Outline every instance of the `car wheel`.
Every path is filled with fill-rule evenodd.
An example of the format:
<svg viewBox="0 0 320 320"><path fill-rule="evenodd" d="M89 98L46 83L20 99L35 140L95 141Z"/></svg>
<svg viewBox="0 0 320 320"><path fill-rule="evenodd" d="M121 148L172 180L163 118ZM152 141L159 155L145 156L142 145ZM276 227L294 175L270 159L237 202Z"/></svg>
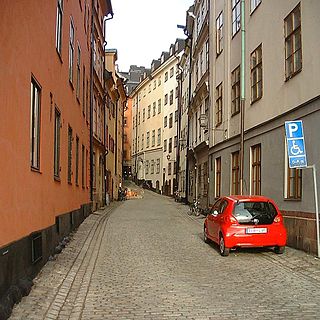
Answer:
<svg viewBox="0 0 320 320"><path fill-rule="evenodd" d="M285 251L285 246L277 246L274 248L274 252L277 254L283 254Z"/></svg>
<svg viewBox="0 0 320 320"><path fill-rule="evenodd" d="M220 239L219 244L220 252L221 256L228 256L230 252L230 248L225 247L225 243L223 235L220 235Z"/></svg>
<svg viewBox="0 0 320 320"><path fill-rule="evenodd" d="M210 240L207 235L207 228L208 227L204 226L204 234L203 232L204 238L204 242L206 243L210 243Z"/></svg>

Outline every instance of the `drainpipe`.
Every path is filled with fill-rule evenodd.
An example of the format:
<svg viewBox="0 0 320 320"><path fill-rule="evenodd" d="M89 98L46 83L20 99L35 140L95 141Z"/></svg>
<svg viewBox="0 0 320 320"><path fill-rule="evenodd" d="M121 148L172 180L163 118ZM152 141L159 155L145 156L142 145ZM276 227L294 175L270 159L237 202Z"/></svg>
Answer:
<svg viewBox="0 0 320 320"><path fill-rule="evenodd" d="M90 119L90 200L93 201L93 76L94 64L93 59L94 51L93 53L94 43L94 2L92 1L91 22L91 47L90 68Z"/></svg>
<svg viewBox="0 0 320 320"><path fill-rule="evenodd" d="M189 147L190 133L189 135L190 129L190 121L189 112L191 104L191 97L192 69L192 54L193 40L192 35L188 35L190 40L190 44L189 65L189 70L188 99L188 109L187 128L187 144L186 142L187 148L186 167L186 196L185 203L188 203L189 193L189 160L188 153Z"/></svg>
<svg viewBox="0 0 320 320"><path fill-rule="evenodd" d="M244 160L244 130L245 108L245 0L241 0L241 59L240 82L240 86L241 90L240 95L240 194L243 195Z"/></svg>
<svg viewBox="0 0 320 320"><path fill-rule="evenodd" d="M182 81L183 69L180 65L179 61L178 66L180 73L178 77L179 84L178 89L178 114L177 133L177 142L176 169L177 187L177 191L181 190L180 189L180 168L179 170L180 164L180 141L181 121L181 114L182 110L181 106L182 102L181 100L182 92Z"/></svg>
<svg viewBox="0 0 320 320"><path fill-rule="evenodd" d="M104 97L103 101L104 105L103 111L104 115L104 127L103 125L104 131L103 135L104 137L104 141L105 153L103 157L103 170L104 178L103 176L104 182L104 204L106 204L107 180L106 181L107 171L107 167L106 169L107 162L106 158L108 153L108 151L106 148L106 141L109 137L106 137L106 133L107 119L106 110L107 98L106 100L107 92L105 83L105 79L103 79L103 87L104 93ZM105 55L107 43L106 38L106 22L109 20L113 19L113 12L111 12L111 15L104 18L103 25L103 32L104 40L103 47L104 51L103 60L103 78L105 73L106 68L105 59Z"/></svg>

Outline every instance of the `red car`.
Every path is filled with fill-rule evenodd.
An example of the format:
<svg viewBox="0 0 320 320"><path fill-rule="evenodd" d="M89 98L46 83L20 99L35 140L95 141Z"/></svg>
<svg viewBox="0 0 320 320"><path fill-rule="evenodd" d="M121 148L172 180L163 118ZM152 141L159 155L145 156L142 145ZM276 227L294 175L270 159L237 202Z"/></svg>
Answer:
<svg viewBox="0 0 320 320"><path fill-rule="evenodd" d="M218 244L220 249L221 256L228 256L231 248L240 247L274 247L275 253L282 254L285 249L287 235L282 216L276 205L272 199L262 196L230 196L220 198L215 202L205 220L204 225L204 241L207 243L212 241Z"/></svg>

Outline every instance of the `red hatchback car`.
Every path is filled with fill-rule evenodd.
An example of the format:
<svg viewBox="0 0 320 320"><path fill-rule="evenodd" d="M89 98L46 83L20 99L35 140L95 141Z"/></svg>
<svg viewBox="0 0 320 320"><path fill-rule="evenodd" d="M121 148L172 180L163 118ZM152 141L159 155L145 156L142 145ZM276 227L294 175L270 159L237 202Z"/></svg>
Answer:
<svg viewBox="0 0 320 320"><path fill-rule="evenodd" d="M280 254L284 252L286 243L287 235L282 216L279 210L273 200L269 198L261 196L229 196L220 198L215 202L205 220L204 225L204 241L207 243L212 241L218 244L220 249L221 256L228 256L231 248L240 247L274 247L274 252Z"/></svg>

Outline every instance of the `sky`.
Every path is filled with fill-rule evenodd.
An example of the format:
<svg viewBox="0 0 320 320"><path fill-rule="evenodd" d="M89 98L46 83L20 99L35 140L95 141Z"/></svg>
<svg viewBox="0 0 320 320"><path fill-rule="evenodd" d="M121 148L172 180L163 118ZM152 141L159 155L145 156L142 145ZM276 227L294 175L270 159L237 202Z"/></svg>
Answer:
<svg viewBox="0 0 320 320"><path fill-rule="evenodd" d="M177 28L177 24L185 26L186 12L190 6L194 3L194 0L111 0L114 14L113 19L106 22L106 33L107 49L117 49L118 53L118 61L119 71L128 71L131 64L132 65L144 66L150 68L152 60L160 58L162 51L169 51L170 44L175 42L176 38L185 38L183 30Z"/></svg>

